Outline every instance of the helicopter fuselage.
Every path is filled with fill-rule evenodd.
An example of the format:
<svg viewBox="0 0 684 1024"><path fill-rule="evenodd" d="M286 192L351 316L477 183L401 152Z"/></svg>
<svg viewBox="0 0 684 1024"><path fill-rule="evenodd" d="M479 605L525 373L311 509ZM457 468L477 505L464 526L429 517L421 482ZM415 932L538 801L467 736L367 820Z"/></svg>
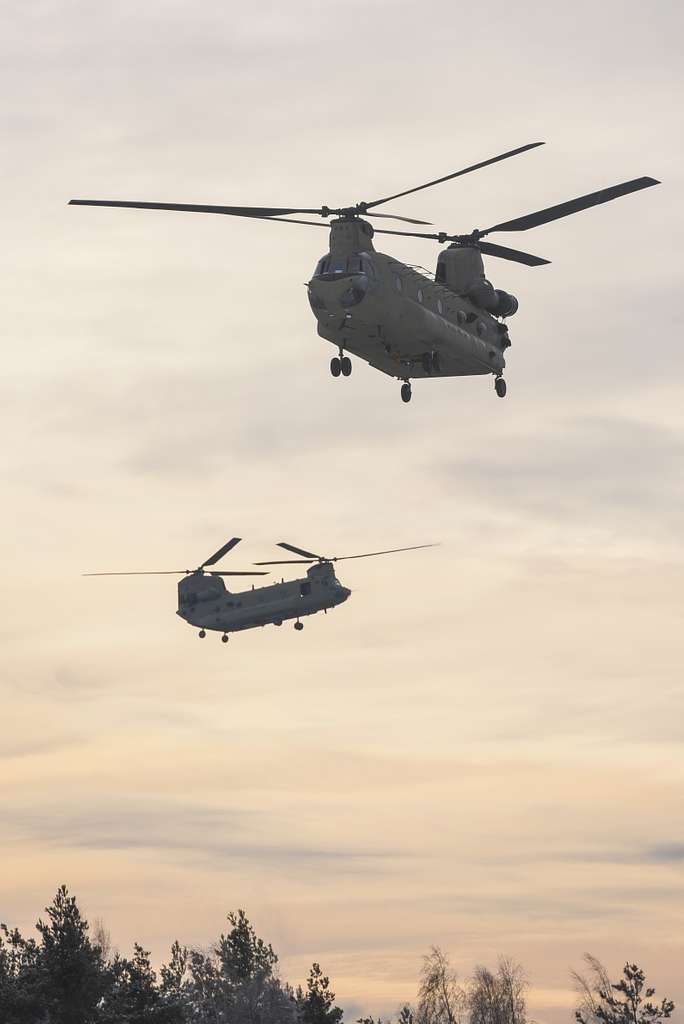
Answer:
<svg viewBox="0 0 684 1024"><path fill-rule="evenodd" d="M233 594L227 589L221 576L198 572L192 573L180 580L178 586L178 615L190 624L205 630L215 630L227 634L270 624L279 625L285 620L296 619L333 608L347 600L352 592L337 580L333 567L329 562L310 566L305 578L282 582Z"/></svg>
<svg viewBox="0 0 684 1024"><path fill-rule="evenodd" d="M404 380L437 376L500 375L505 367L503 352L510 344L506 326L493 315L416 268L375 250L372 241L372 228L361 220L332 222L330 250L319 262L308 286L309 301L318 323L318 334L342 352L354 354L385 374Z"/></svg>

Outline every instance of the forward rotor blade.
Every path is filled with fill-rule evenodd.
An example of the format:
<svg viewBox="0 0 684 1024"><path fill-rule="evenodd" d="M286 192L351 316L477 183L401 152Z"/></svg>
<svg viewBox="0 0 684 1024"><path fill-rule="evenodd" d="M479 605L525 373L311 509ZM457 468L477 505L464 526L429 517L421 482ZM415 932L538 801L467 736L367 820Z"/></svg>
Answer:
<svg viewBox="0 0 684 1024"><path fill-rule="evenodd" d="M278 542L277 546L301 556L307 559L319 560L321 556L301 548L289 544L285 542Z"/></svg>
<svg viewBox="0 0 684 1024"><path fill-rule="evenodd" d="M364 204L365 208L369 209L395 199L427 188L463 175L513 156L543 145L543 141L523 146L470 166L429 182L393 195Z"/></svg>
<svg viewBox="0 0 684 1024"><path fill-rule="evenodd" d="M199 566L200 569L209 566L213 565L217 562L227 553L235 547L241 540L241 538L234 537L225 544Z"/></svg>
<svg viewBox="0 0 684 1024"><path fill-rule="evenodd" d="M495 225L477 234L485 235L495 231L524 231L607 202L620 197L660 183L656 179L649 177L641 177L577 198L573 200L508 221Z"/></svg>
<svg viewBox="0 0 684 1024"><path fill-rule="evenodd" d="M432 222L396 215L383 213L372 212L368 212L363 214L362 216L376 217L379 218L392 219L408 223L419 225L428 225Z"/></svg>
<svg viewBox="0 0 684 1024"><path fill-rule="evenodd" d="M238 576L260 576L266 575L270 574L266 572L250 571L225 571L211 570L206 574L212 576L226 576L231 577Z"/></svg>
<svg viewBox="0 0 684 1024"><path fill-rule="evenodd" d="M481 241L477 243L477 247L484 254L523 264L531 267L549 264L551 261L518 250L505 247L493 243Z"/></svg>
<svg viewBox="0 0 684 1024"><path fill-rule="evenodd" d="M368 553L359 554L348 556L339 556L329 560L336 562L341 560L345 560L369 557L391 553L395 553L421 549L427 548L435 546L439 546L439 542L428 544L418 545L396 549L391 549Z"/></svg>
<svg viewBox="0 0 684 1024"><path fill-rule="evenodd" d="M194 204L183 204L131 201L119 201L71 199L69 205L93 206L122 208L163 210L185 212L197 212L239 216L253 218L267 218L278 217L293 214L311 214L324 216L323 209L302 209L259 207L247 207Z"/></svg>
<svg viewBox="0 0 684 1024"><path fill-rule="evenodd" d="M316 558L311 559L297 559L281 560L257 562L252 564L259 566L270 565L304 564L310 564L320 561Z"/></svg>
<svg viewBox="0 0 684 1024"><path fill-rule="evenodd" d="M119 576L142 575L184 575L189 574L192 570L179 570L175 571L140 571L110 572L82 573L81 576Z"/></svg>

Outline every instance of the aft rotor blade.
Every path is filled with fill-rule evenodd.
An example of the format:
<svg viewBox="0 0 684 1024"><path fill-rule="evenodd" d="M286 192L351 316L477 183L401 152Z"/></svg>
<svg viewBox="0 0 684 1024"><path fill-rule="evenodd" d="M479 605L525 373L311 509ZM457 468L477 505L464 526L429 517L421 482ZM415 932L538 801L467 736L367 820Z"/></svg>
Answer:
<svg viewBox="0 0 684 1024"><path fill-rule="evenodd" d="M318 560L323 557L285 542L278 542L277 546L308 559Z"/></svg>
<svg viewBox="0 0 684 1024"><path fill-rule="evenodd" d="M401 197L425 189L468 173L543 145L543 142L537 142L532 144L528 144L457 171L421 185L381 199L364 204L365 210Z"/></svg>
<svg viewBox="0 0 684 1024"><path fill-rule="evenodd" d="M483 253L527 265L532 267L547 264L551 261L517 250L487 242L477 242L473 243L474 247L479 248ZM386 234L420 238L437 241L443 244L448 241L458 241L467 247L468 243L464 236L448 235L444 233L435 234L374 229L374 234Z"/></svg>
<svg viewBox="0 0 684 1024"><path fill-rule="evenodd" d="M242 538L234 537L225 544L199 566L199 568L203 568L207 566L213 565L217 562L240 542Z"/></svg>
<svg viewBox="0 0 684 1024"><path fill-rule="evenodd" d="M573 214L660 183L659 181L651 177L643 177L613 186L509 221L503 222L478 233L480 235L485 235L495 231L524 231Z"/></svg>
<svg viewBox="0 0 684 1024"><path fill-rule="evenodd" d="M418 545L396 549L391 549L348 556L339 556L329 560L335 562L342 560L354 559L401 552L427 548L440 545L437 543Z"/></svg>
<svg viewBox="0 0 684 1024"><path fill-rule="evenodd" d="M69 205L93 206L122 208L163 210L185 212L196 212L238 216L252 218L265 218L278 217L293 214L311 214L325 216L322 208L314 209L224 206L199 204L184 204L132 201L96 200L71 199Z"/></svg>
<svg viewBox="0 0 684 1024"><path fill-rule="evenodd" d="M549 264L551 261L518 250L505 247L489 242L477 242L477 247L484 254L523 264L531 267Z"/></svg>

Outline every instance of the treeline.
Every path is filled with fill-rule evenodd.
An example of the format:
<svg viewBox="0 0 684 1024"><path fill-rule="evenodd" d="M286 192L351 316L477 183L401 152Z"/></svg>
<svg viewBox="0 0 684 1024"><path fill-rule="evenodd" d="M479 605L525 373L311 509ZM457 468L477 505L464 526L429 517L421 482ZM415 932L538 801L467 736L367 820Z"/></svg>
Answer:
<svg viewBox="0 0 684 1024"><path fill-rule="evenodd" d="M66 887L61 887L36 927L38 938L27 938L5 924L0 924L0 1024L342 1024L343 1014L327 977L316 962L312 965L305 988L294 988L278 976L278 957L271 946L258 937L243 911L228 914L229 928L207 952L173 943L169 960L156 971L151 965L150 953L137 944L130 958L113 951L107 931L100 924L91 929ZM403 1005L392 1021L363 1017L356 1024L528 1024L525 996L527 981L520 966L502 957L494 971L479 966L469 980L461 982L437 946L425 957L415 1006ZM573 975L578 988L577 1024L657 1024L671 1016L675 1005L669 1000L653 1001L654 989L647 987L643 971L635 964L627 964L619 981L612 984L599 960L586 956L587 975Z"/></svg>

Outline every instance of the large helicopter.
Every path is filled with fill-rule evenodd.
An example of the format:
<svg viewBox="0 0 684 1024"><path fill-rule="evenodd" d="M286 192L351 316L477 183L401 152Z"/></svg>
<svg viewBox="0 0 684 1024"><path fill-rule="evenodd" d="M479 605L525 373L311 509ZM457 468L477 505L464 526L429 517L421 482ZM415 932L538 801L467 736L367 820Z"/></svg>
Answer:
<svg viewBox="0 0 684 1024"><path fill-rule="evenodd" d="M404 402L410 402L412 378L477 375L494 375L496 395L506 396L504 351L511 345L506 319L519 309L516 297L492 286L485 277L482 254L534 267L550 263L547 259L484 240L491 233L525 231L659 183L652 177L641 177L468 234L432 233L374 228L366 218L387 218L424 226L430 222L377 211L376 207L544 145L539 142L528 144L415 187L385 197L345 207L294 208L227 206L108 200L71 200L71 204L80 205L211 213L330 228L329 252L320 259L308 284L309 302L317 320L319 336L335 346L339 353L331 358L330 369L334 378L352 374L351 352L385 374L402 381L401 396ZM434 278L429 272L374 250L373 234L413 237L451 243L439 254ZM317 215L324 219L333 218L328 224L292 218L296 214Z"/></svg>
<svg viewBox="0 0 684 1024"><path fill-rule="evenodd" d="M294 627L298 632L304 628L300 618L331 609L345 602L351 594L351 590L341 584L334 571L334 563L341 560L355 559L421 549L436 545L426 544L346 556L325 557L284 542L277 545L299 558L253 563L258 566L310 564L305 578L296 579L233 593L226 588L223 578L234 576L265 576L269 571L231 571L210 569L239 543L241 538L233 537L194 570L180 570L84 573L85 576L180 575L184 577L178 583L178 615L193 626L199 627L199 638L205 638L207 630L222 632L222 642L228 642L230 633L267 625L281 626L284 621L294 619Z"/></svg>

